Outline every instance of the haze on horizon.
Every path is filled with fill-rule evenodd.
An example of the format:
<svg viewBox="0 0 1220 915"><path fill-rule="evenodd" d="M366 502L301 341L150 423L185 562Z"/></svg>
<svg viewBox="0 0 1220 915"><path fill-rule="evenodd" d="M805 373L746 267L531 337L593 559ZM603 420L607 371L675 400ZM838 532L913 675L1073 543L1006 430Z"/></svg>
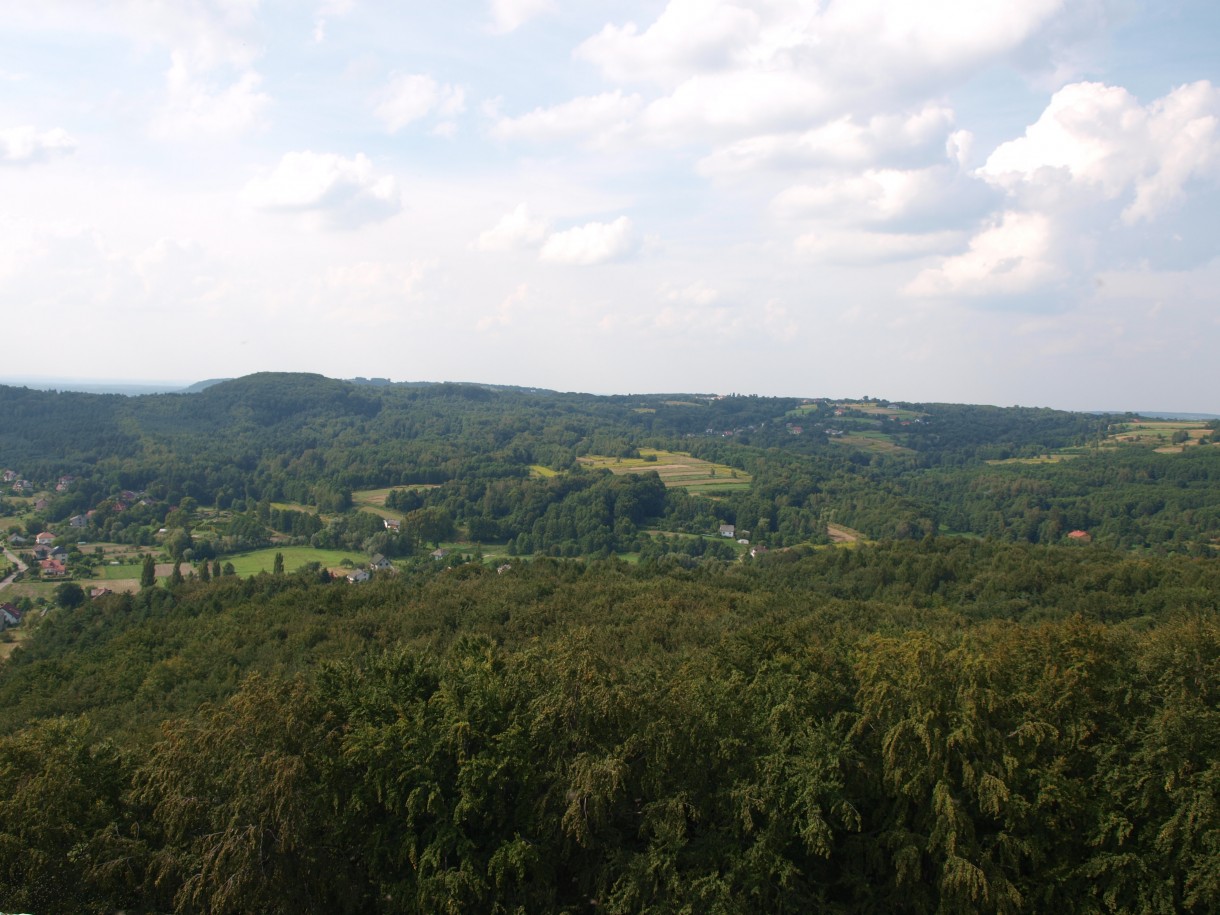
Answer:
<svg viewBox="0 0 1220 915"><path fill-rule="evenodd" d="M0 313L6 320L5 377L196 381L269 370L417 380L460 380L595 392L710 391L809 396L877 395L908 400L1219 413L1220 267L1220 10L1201 0L893 3L886 0L675 0L566 4L551 0L492 0L439 5L323 0L312 5L254 0L0 4Z"/></svg>

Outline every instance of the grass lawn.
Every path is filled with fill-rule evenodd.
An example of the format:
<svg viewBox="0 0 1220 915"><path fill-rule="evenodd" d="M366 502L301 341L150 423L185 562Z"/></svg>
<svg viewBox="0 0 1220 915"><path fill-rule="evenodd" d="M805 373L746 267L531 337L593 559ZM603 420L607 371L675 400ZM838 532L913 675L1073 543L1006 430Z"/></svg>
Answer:
<svg viewBox="0 0 1220 915"><path fill-rule="evenodd" d="M264 549L220 558L221 565L231 561L238 576L255 575L264 571L269 573L273 570L275 554L283 553L285 570L290 573L312 562L320 563L324 568L339 567L343 559L349 559L356 566L366 565L370 559L361 553L335 550L322 550L309 547L283 547Z"/></svg>
<svg viewBox="0 0 1220 915"><path fill-rule="evenodd" d="M317 514L317 508L303 503L291 502L272 502L271 507L281 511L288 510L313 514Z"/></svg>
<svg viewBox="0 0 1220 915"><path fill-rule="evenodd" d="M352 495L353 505L357 507L366 508L371 507L384 508L386 500L390 492L396 490L400 491L421 490L436 488L437 484L409 484L397 486L368 490L353 491Z"/></svg>
<svg viewBox="0 0 1220 915"><path fill-rule="evenodd" d="M666 487L682 487L694 492L713 492L748 488L752 481L751 475L727 465L714 463L695 458L686 453L649 449L640 449L641 458L620 458L598 455L589 455L577 459L581 464L588 467L608 469L615 474L640 474L656 471Z"/></svg>
<svg viewBox="0 0 1220 915"><path fill-rule="evenodd" d="M117 566L107 565L98 566L94 568L94 580L113 581L128 579L139 579L142 572L142 561L134 564L122 564Z"/></svg>
<svg viewBox="0 0 1220 915"><path fill-rule="evenodd" d="M8 629L0 638L0 662L8 658L12 651L30 636L30 631L27 625L23 625L13 629Z"/></svg>
<svg viewBox="0 0 1220 915"><path fill-rule="evenodd" d="M40 597L53 602L55 588L63 582L53 581L28 580L11 584L1 592L5 601L27 597L35 599Z"/></svg>

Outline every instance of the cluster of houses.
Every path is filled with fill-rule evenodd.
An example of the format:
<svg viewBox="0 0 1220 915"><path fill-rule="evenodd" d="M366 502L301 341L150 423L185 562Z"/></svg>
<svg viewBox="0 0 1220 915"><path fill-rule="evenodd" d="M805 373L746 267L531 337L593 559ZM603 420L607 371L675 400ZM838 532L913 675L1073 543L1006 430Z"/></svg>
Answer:
<svg viewBox="0 0 1220 915"><path fill-rule="evenodd" d="M3 483L10 485L12 493L19 495L28 495L34 492L36 488L35 484L28 480L23 478L14 470L7 469L2 472ZM62 493L68 491L78 478L73 475L63 475L57 481L54 488L56 492Z"/></svg>
<svg viewBox="0 0 1220 915"><path fill-rule="evenodd" d="M44 578L55 578L67 576L67 550L62 546L55 545L56 534L45 530L34 537L34 546L31 552L35 561L38 565ZM8 539L8 543L15 548L26 548L30 539L20 534L11 534Z"/></svg>
<svg viewBox="0 0 1220 915"><path fill-rule="evenodd" d="M393 566L390 559L379 553L374 555L369 565L365 568L355 569L346 573L344 577L350 583L355 584L370 581L373 572L392 570ZM331 572L333 575L342 573Z"/></svg>

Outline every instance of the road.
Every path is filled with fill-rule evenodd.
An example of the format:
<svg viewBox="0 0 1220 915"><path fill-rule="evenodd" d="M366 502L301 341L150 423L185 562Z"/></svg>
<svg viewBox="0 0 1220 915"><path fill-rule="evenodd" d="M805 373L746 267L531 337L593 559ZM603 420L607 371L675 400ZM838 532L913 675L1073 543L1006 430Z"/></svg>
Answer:
<svg viewBox="0 0 1220 915"><path fill-rule="evenodd" d="M18 572L24 571L28 566L6 547L2 550L6 558L17 566L17 571L0 581L0 590L11 584L13 579Z"/></svg>

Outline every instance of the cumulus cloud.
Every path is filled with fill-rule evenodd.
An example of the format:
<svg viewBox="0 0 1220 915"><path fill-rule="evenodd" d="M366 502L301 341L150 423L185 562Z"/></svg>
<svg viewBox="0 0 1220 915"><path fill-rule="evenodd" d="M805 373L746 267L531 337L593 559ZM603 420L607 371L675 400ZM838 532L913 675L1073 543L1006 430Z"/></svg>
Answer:
<svg viewBox="0 0 1220 915"><path fill-rule="evenodd" d="M978 171L981 177L1013 194L1048 201L1076 191L1110 200L1131 197L1121 216L1129 224L1153 218L1183 196L1184 188L1192 179L1220 177L1220 90L1205 81L1179 87L1145 107L1124 89L1097 83L1076 83L1056 92L1039 120L1028 128L1023 137L1000 145Z"/></svg>
<svg viewBox="0 0 1220 915"><path fill-rule="evenodd" d="M953 111L940 105L928 105L911 114L877 114L862 123L850 115L836 118L806 131L764 134L733 142L715 151L699 162L699 172L711 176L753 172L760 168L792 169L824 165L857 166L938 158L943 154L946 136L953 123Z"/></svg>
<svg viewBox="0 0 1220 915"><path fill-rule="evenodd" d="M599 264L622 259L635 252L639 245L631 222L625 215L610 223L592 222L582 226L551 234L546 240L540 252L540 259L550 263L585 266Z"/></svg>
<svg viewBox="0 0 1220 915"><path fill-rule="evenodd" d="M392 134L412 123L432 115L444 119L454 117L465 110L465 92L461 86L443 85L427 74L408 74L396 76L382 92L374 112Z"/></svg>
<svg viewBox="0 0 1220 915"><path fill-rule="evenodd" d="M227 85L199 72L184 51L174 51L171 55L171 65L166 74L166 101L152 125L153 135L165 139L176 139L201 134L219 135L237 133L254 125L271 98L259 90L261 78L257 72L247 69Z"/></svg>
<svg viewBox="0 0 1220 915"><path fill-rule="evenodd" d="M248 183L244 191L245 199L255 208L272 212L313 213L322 217L328 224L336 226L354 226L387 218L400 211L402 204L400 190L393 176L375 174L370 160L362 153L352 158L304 151L287 153L271 172Z"/></svg>
<svg viewBox="0 0 1220 915"><path fill-rule="evenodd" d="M886 227L892 231L935 230L971 223L992 209L1000 195L955 165L946 164L922 169L866 169L862 171L818 172L815 180L792 186L777 194L772 203L772 211L781 218L815 220L842 226Z"/></svg>
<svg viewBox="0 0 1220 915"><path fill-rule="evenodd" d="M634 22L621 26L606 24L601 32L582 43L576 50L576 56L594 63L609 78L621 81L643 80L670 83L693 73L727 67L745 43L757 36L761 25L758 13L736 4L701 0L672 0L653 24L642 32Z"/></svg>
<svg viewBox="0 0 1220 915"><path fill-rule="evenodd" d="M522 203L501 218L496 225L480 234L476 244L478 250L489 252L505 252L533 248L543 244L549 231L549 225L545 220L532 216L527 205Z"/></svg>
<svg viewBox="0 0 1220 915"><path fill-rule="evenodd" d="M1003 297L1022 296L1039 291L1062 279L1064 274L1056 259L1056 235L1054 223L1043 214L1009 211L971 238L967 251L946 258L938 265L920 272L904 291L916 297Z"/></svg>
<svg viewBox="0 0 1220 915"><path fill-rule="evenodd" d="M530 290L528 284L522 283L499 304L493 313L480 318L476 324L476 331L483 332L496 328L510 325L519 314L523 306L527 301Z"/></svg>
<svg viewBox="0 0 1220 915"><path fill-rule="evenodd" d="M325 0L319 6L316 16L313 36L316 43L325 42L328 17L341 17L347 14L354 6L354 0Z"/></svg>
<svg viewBox="0 0 1220 915"><path fill-rule="evenodd" d="M914 207L930 203L941 183L936 170L905 171L892 169L870 170L813 185L794 186L779 194L772 205L781 215L826 217L855 222L888 222L909 214Z"/></svg>
<svg viewBox="0 0 1220 915"><path fill-rule="evenodd" d="M329 267L316 281L313 304L319 311L319 316L327 320L343 322L358 321L364 324L386 324L401 318L403 311L419 298L421 286L437 265L433 260L416 260L401 264L367 259Z"/></svg>
<svg viewBox="0 0 1220 915"><path fill-rule="evenodd" d="M0 129L0 164L17 165L25 165L44 162L53 158L73 153L77 147L77 141L61 128L57 128L41 131L31 125Z"/></svg>
<svg viewBox="0 0 1220 915"><path fill-rule="evenodd" d="M701 282L694 282L684 287L678 288L664 287L662 291L663 296L666 301L707 307L714 304L720 297L719 291Z"/></svg>
<svg viewBox="0 0 1220 915"><path fill-rule="evenodd" d="M491 0L490 6L493 28L500 32L512 32L531 19L555 8L554 0Z"/></svg>
<svg viewBox="0 0 1220 915"><path fill-rule="evenodd" d="M541 143L567 139L583 139L596 143L603 143L626 132L632 120L643 107L643 100L637 95L624 95L618 91L592 96L579 97L559 105L537 109L518 117L501 117L493 126L491 135L504 140L522 140Z"/></svg>
<svg viewBox="0 0 1220 915"><path fill-rule="evenodd" d="M726 141L779 131L801 130L841 118L849 112L886 112L903 106L912 99L938 93L960 77L1032 45L1069 12L1062 0L1033 0L1020 4L997 0L965 4L952 0L913 4L879 0L828 3L816 9L803 0L774 0L765 4L749 4L736 0L670 0L656 20L645 29L633 23L606 26L577 49L578 56L596 65L609 80L652 82L664 91L640 117L645 134L665 142L687 142L699 136Z"/></svg>
<svg viewBox="0 0 1220 915"><path fill-rule="evenodd" d="M835 229L806 233L797 238L794 249L800 254L820 263L857 266L878 264L917 259L934 255L947 255L961 248L966 239L966 233L950 230L922 233L896 233Z"/></svg>

